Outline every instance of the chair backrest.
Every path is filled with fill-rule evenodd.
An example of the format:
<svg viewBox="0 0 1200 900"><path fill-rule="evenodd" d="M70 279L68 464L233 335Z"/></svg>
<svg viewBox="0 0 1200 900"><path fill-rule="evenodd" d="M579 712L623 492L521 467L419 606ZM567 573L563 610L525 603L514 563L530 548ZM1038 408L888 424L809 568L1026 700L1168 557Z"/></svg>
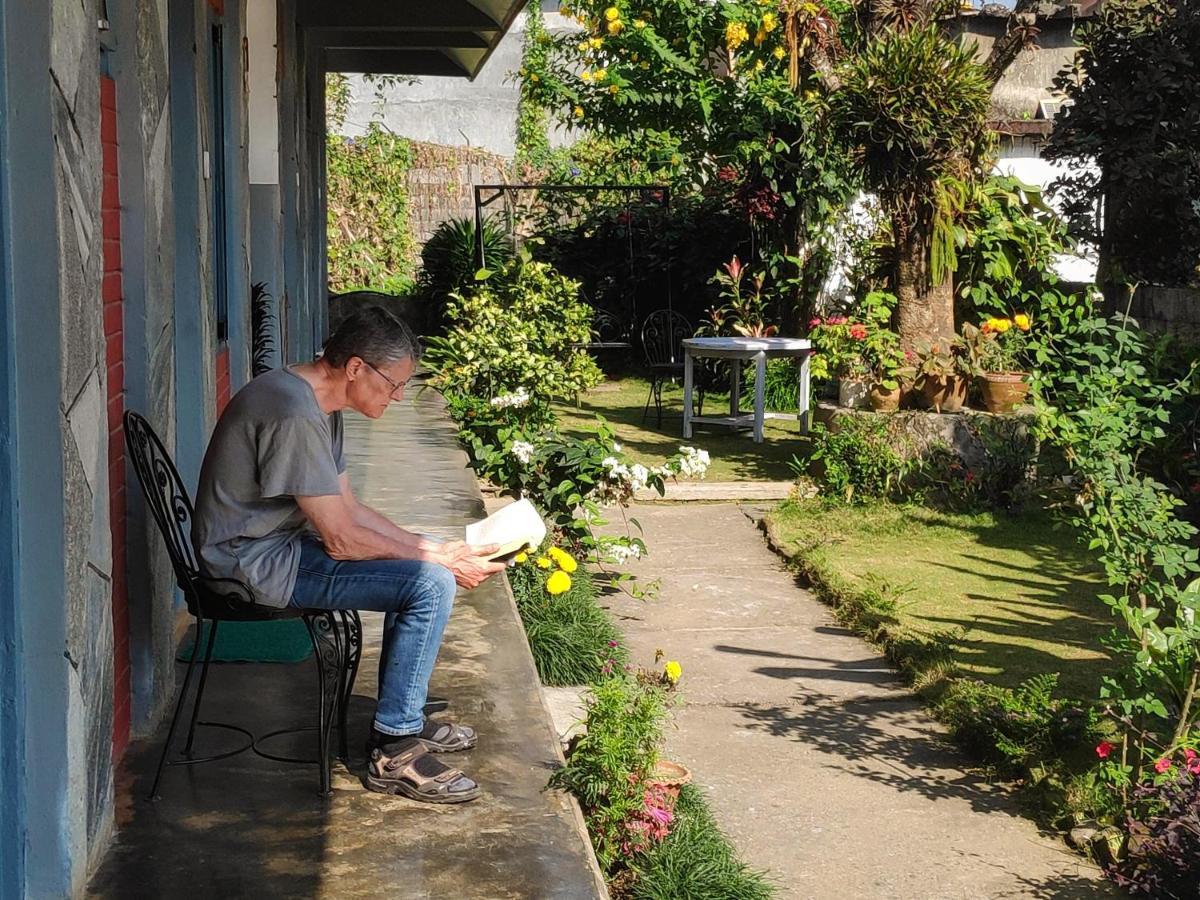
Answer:
<svg viewBox="0 0 1200 900"><path fill-rule="evenodd" d="M643 324L641 333L643 348L648 364L656 365L682 363L684 358L682 340L692 337L693 331L687 319L679 313L668 309L660 309L649 314Z"/></svg>
<svg viewBox="0 0 1200 900"><path fill-rule="evenodd" d="M136 412L129 410L124 413L124 430L126 445L148 505L167 547L178 585L190 602L195 598L199 571L191 537L191 526L194 510L192 500L168 452L147 420Z"/></svg>
<svg viewBox="0 0 1200 900"><path fill-rule="evenodd" d="M596 310L593 317L592 334L595 341L602 343L619 342L628 340L626 329L618 318L611 313L603 310Z"/></svg>

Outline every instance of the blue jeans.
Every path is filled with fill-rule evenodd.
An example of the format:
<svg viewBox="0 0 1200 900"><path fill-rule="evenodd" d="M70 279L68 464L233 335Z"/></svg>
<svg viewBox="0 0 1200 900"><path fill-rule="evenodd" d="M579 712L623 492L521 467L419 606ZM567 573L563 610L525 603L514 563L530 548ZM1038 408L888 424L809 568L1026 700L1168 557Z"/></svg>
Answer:
<svg viewBox="0 0 1200 900"><path fill-rule="evenodd" d="M378 700L374 728L389 735L416 734L422 730L428 685L456 592L455 578L448 568L437 564L410 560L337 561L329 556L318 539L304 536L297 579L290 606L314 609L375 611L386 613L380 658Z"/></svg>

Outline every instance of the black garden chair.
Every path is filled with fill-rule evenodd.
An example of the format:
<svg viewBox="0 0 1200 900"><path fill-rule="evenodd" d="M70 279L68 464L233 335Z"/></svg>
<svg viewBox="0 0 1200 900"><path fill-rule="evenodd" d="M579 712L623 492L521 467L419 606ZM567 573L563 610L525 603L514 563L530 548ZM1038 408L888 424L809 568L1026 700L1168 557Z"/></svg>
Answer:
<svg viewBox="0 0 1200 900"><path fill-rule="evenodd" d="M171 457L148 422L136 412L126 411L124 418L125 440L146 501L165 542L180 590L196 623L192 652L150 792L151 799L155 798L165 765L191 765L227 758L249 750L265 758L280 762L318 765L321 794L331 793L331 730L336 718L339 731L339 758L348 759L346 724L348 703L361 656L362 625L357 612L276 608L255 604L249 588L238 580L206 577L200 573L190 535L194 506ZM277 621L303 619L313 645L319 684L319 706L316 726L279 730L257 737L245 728L225 723L198 720L218 628L221 622ZM317 731L317 758L310 759L281 756L265 752L258 744L268 739L303 731ZM204 657L182 758L168 759L196 666L205 622L209 623ZM197 727L218 728L243 734L246 741L236 749L201 757L192 755Z"/></svg>
<svg viewBox="0 0 1200 900"><path fill-rule="evenodd" d="M651 401L655 404L657 415L657 427L662 427L662 389L665 382L682 378L684 373L684 353L682 342L693 335L693 330L687 319L681 314L668 309L661 309L650 313L644 321L641 333L642 344L650 378L650 387L642 418L644 424Z"/></svg>

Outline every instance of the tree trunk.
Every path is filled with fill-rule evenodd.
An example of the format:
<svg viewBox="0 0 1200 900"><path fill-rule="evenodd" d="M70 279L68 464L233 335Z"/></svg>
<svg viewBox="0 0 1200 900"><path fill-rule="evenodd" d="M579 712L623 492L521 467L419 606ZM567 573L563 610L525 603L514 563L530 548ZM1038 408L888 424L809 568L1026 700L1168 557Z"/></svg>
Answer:
<svg viewBox="0 0 1200 900"><path fill-rule="evenodd" d="M952 275L949 273L939 285L930 285L928 241L922 229L894 219L893 227L896 243L896 264L897 326L903 350L915 353L925 344L938 339L952 339L955 333Z"/></svg>

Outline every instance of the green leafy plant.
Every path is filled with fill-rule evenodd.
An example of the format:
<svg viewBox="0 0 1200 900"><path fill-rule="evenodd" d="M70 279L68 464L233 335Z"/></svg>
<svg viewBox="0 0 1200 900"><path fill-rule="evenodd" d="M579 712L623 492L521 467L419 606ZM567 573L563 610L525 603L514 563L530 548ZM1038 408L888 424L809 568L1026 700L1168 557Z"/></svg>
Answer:
<svg viewBox="0 0 1200 900"><path fill-rule="evenodd" d="M965 322L962 329L962 336L971 374L1010 373L1027 371L1032 360L1031 320L1027 315L1020 313L1010 318L991 318L978 327Z"/></svg>
<svg viewBox="0 0 1200 900"><path fill-rule="evenodd" d="M667 714L667 691L661 683L622 672L592 685L586 701L585 732L571 743L565 765L552 775L549 785L568 791L578 799L601 867L610 873L620 865L622 859L646 848L630 831L629 825L645 807L646 782L657 760ZM638 842L636 847L630 847L630 840Z"/></svg>
<svg viewBox="0 0 1200 900"><path fill-rule="evenodd" d="M462 217L452 217L439 224L422 249L420 272L416 283L422 296L437 304L445 304L452 294L472 290L479 270L475 223L473 219ZM492 217L483 219L483 239L485 259L489 268L496 270L504 269L514 260L511 238L506 229Z"/></svg>
<svg viewBox="0 0 1200 900"><path fill-rule="evenodd" d="M796 363L792 360L784 359L767 360L764 389L764 405L767 410L786 412L796 412L798 405L798 381L799 375ZM753 395L755 389L757 376L755 367L746 367L745 390L747 396Z"/></svg>
<svg viewBox="0 0 1200 900"><path fill-rule="evenodd" d="M819 480L830 496L849 503L861 503L873 498L885 498L897 491L909 468L904 456L896 447L896 439L889 431L885 417L865 415L841 415L833 429L818 425L813 429L811 451L807 461L793 464L797 474L803 474L815 464Z"/></svg>
<svg viewBox="0 0 1200 900"><path fill-rule="evenodd" d="M581 347L589 341L592 310L578 298L578 285L543 263L517 261L459 294L452 295L446 310L452 326L444 337L429 338L426 363L434 372L433 384L437 387L488 398L524 388L534 400L566 399L599 382L601 375L592 358Z"/></svg>
<svg viewBox="0 0 1200 900"><path fill-rule="evenodd" d="M763 290L765 275L761 272L749 278L749 290L742 287L749 270L735 255L711 280L720 286L723 305L709 310L709 319L701 333L713 336L769 337L777 333L778 326L767 322L767 301Z"/></svg>
<svg viewBox="0 0 1200 900"><path fill-rule="evenodd" d="M380 290L386 293L404 293L411 289L414 264L414 242L409 226L407 175L412 159L411 143L373 121L362 136L351 138L330 132L327 138L326 159L327 198L327 250L330 292L342 293L358 289Z"/></svg>
<svg viewBox="0 0 1200 900"><path fill-rule="evenodd" d="M942 378L953 376L965 376L973 374L966 346L960 337L956 336L948 339L920 342L916 354L916 373L918 380L925 377Z"/></svg>

